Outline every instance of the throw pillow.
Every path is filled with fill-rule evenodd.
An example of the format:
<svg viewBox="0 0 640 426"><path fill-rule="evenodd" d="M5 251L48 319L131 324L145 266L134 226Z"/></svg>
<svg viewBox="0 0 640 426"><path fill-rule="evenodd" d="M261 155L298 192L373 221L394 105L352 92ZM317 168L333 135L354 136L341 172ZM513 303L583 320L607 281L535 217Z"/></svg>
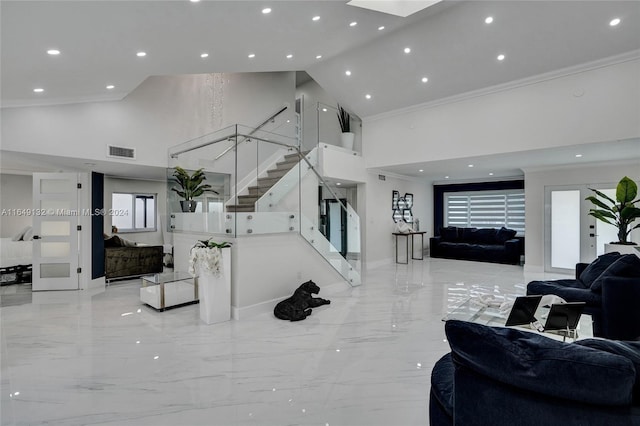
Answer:
<svg viewBox="0 0 640 426"><path fill-rule="evenodd" d="M591 287L591 291L600 292L602 287L602 283L605 278L612 277L619 277L640 278L640 258L633 254L619 256L616 260L599 275L597 279L592 282Z"/></svg>
<svg viewBox="0 0 640 426"><path fill-rule="evenodd" d="M474 234L477 229L478 228L462 228L461 231L460 235L462 242L473 242L474 240Z"/></svg>
<svg viewBox="0 0 640 426"><path fill-rule="evenodd" d="M454 363L461 365L481 375L518 388L558 398L594 404L611 405L628 405L631 401L636 372L632 362L627 358L578 345L557 341L541 335L505 327L491 327L468 322L450 320L445 323L445 330L452 352Z"/></svg>
<svg viewBox="0 0 640 426"><path fill-rule="evenodd" d="M633 394L634 403L640 402L640 342L633 342L617 341L602 339L586 339L576 342L576 344L600 350L606 352L623 356L631 361L634 365L636 372L636 379Z"/></svg>
<svg viewBox="0 0 640 426"><path fill-rule="evenodd" d="M587 288L592 286L592 283L613 263L620 257L620 253L616 252L607 253L600 256L586 267L580 275L579 278Z"/></svg>
<svg viewBox="0 0 640 426"><path fill-rule="evenodd" d="M497 240L496 239L496 229L492 228L482 228L475 230L472 234L472 241L481 244L495 244Z"/></svg>
<svg viewBox="0 0 640 426"><path fill-rule="evenodd" d="M456 227L441 227L440 230L441 241L446 242L454 242L458 240L458 228Z"/></svg>
<svg viewBox="0 0 640 426"><path fill-rule="evenodd" d="M22 238L23 241L32 241L33 239L33 229L34 228L30 227L29 228L24 234Z"/></svg>
<svg viewBox="0 0 640 426"><path fill-rule="evenodd" d="M503 244L507 241L514 238L516 236L517 232L518 231L510 229L503 227L501 227L496 233L496 239L498 242Z"/></svg>

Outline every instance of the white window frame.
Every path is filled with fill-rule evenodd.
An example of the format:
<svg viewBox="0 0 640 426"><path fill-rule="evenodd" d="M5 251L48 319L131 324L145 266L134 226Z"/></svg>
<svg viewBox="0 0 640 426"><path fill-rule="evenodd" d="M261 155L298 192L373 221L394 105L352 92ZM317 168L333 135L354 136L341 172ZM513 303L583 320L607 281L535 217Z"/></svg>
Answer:
<svg viewBox="0 0 640 426"><path fill-rule="evenodd" d="M132 228L124 228L118 227L118 233L127 233L150 232L156 232L157 230L158 198L156 193L134 193L118 191L112 193L112 205L113 203L113 195L118 194L130 195L132 202L129 211L132 218ZM138 197L143 198L152 198L154 202L153 220L154 222L152 227L148 227L140 228L136 227L136 200ZM116 208L112 208L111 215L116 216L121 214L124 212L118 212ZM112 224L114 220L112 216Z"/></svg>
<svg viewBox="0 0 640 426"><path fill-rule="evenodd" d="M525 236L525 218L524 189L509 189L507 190L472 191L447 192L443 193L444 226L487 228L499 228L503 226L517 231L519 236ZM485 211L477 209L483 203L483 197L489 206ZM452 204L457 201L460 207L457 212L452 208ZM475 219L470 209L475 207L476 213ZM499 198L504 197L501 205ZM499 208L502 207L502 211L498 213ZM509 197L513 200L510 204Z"/></svg>

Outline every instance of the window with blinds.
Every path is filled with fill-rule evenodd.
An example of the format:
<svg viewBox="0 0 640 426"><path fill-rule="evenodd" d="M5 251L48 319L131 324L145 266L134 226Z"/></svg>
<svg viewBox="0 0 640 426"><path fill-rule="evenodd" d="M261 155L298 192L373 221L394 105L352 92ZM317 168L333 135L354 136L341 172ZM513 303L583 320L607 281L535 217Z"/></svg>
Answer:
<svg viewBox="0 0 640 426"><path fill-rule="evenodd" d="M525 234L525 199L523 190L505 190L499 191L453 192L444 194L444 203L445 209L444 216L445 226L488 228L498 228L502 226L516 230L520 236Z"/></svg>

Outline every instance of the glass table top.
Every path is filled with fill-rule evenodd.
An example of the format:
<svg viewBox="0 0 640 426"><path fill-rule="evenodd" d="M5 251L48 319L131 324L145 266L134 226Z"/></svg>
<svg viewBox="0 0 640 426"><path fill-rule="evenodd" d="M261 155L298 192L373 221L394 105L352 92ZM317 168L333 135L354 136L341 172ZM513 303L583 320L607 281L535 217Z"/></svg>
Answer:
<svg viewBox="0 0 640 426"><path fill-rule="evenodd" d="M143 280L154 284L160 284L179 281L188 280L194 278L190 273L182 271L175 271L171 272L165 272L147 276L142 277Z"/></svg>

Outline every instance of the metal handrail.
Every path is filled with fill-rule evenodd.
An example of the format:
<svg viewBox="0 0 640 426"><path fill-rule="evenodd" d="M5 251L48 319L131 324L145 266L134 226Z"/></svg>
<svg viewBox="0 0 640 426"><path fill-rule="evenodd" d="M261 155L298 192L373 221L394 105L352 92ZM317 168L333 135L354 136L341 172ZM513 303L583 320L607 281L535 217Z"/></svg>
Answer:
<svg viewBox="0 0 640 426"><path fill-rule="evenodd" d="M264 121L258 125L255 129L250 132L248 136L243 135L245 139L237 142L236 146L245 141L252 135L263 127L268 123L274 120L274 119L288 108L288 106L284 106L284 107ZM220 158L225 155L235 147L235 146L230 146L215 158L214 161Z"/></svg>

